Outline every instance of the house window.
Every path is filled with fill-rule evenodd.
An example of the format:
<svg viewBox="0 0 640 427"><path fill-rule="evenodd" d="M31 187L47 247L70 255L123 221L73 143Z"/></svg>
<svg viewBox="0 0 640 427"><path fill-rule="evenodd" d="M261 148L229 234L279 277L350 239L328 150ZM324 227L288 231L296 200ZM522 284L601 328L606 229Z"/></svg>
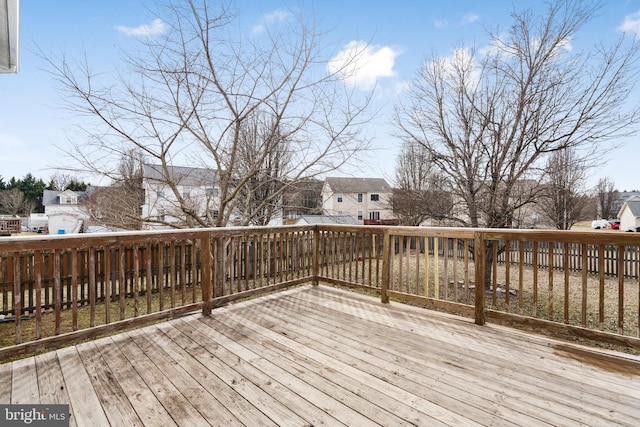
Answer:
<svg viewBox="0 0 640 427"><path fill-rule="evenodd" d="M213 210L212 213L212 217L213 219L217 219L219 214L219 211L217 210Z"/></svg>
<svg viewBox="0 0 640 427"><path fill-rule="evenodd" d="M219 195L219 189L217 188L208 187L207 189L206 187L206 196L209 197L217 198Z"/></svg>
<svg viewBox="0 0 640 427"><path fill-rule="evenodd" d="M362 220L363 218L363 211L358 211L357 214L357 218L358 220Z"/></svg>
<svg viewBox="0 0 640 427"><path fill-rule="evenodd" d="M156 194L158 198L163 197L163 190L161 186L157 186L159 187L156 187Z"/></svg>
<svg viewBox="0 0 640 427"><path fill-rule="evenodd" d="M361 203L363 200L363 195L362 193L358 193L357 198L359 203Z"/></svg>
<svg viewBox="0 0 640 427"><path fill-rule="evenodd" d="M163 221L165 221L165 213L164 209L159 209L158 212L158 220Z"/></svg>
<svg viewBox="0 0 640 427"><path fill-rule="evenodd" d="M183 191L182 195L183 199L189 199L190 197L190 191L188 190L184 190L186 191Z"/></svg>
<svg viewBox="0 0 640 427"><path fill-rule="evenodd" d="M342 203L343 199L343 195L342 194L338 194L337 197L337 201L338 203Z"/></svg>
<svg viewBox="0 0 640 427"><path fill-rule="evenodd" d="M380 220L380 212L378 211L371 211L373 212L369 212L369 219L372 220Z"/></svg>
<svg viewBox="0 0 640 427"><path fill-rule="evenodd" d="M370 199L372 201L379 201L379 194L371 194Z"/></svg>

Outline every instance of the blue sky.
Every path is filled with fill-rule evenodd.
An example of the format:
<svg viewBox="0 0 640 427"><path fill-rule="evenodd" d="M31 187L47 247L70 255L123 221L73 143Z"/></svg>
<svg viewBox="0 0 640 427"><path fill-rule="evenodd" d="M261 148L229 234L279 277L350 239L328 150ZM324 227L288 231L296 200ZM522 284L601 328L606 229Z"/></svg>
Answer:
<svg viewBox="0 0 640 427"><path fill-rule="evenodd" d="M369 126L376 148L358 170L343 171L344 175L381 176L392 180L399 141L393 137L389 117L393 102L403 95L400 88L414 77L421 63L433 52L446 56L461 43L481 46L486 43L485 28L507 27L512 7L541 9L544 3L539 0L486 0L482 1L460 0L437 1L417 0L311 0L291 2L276 0L238 0L235 4L241 11L241 25L248 34L277 19L289 8L303 8L307 14L313 14L338 51L362 43L369 43L370 64L359 76L358 82L365 90L368 84L376 84L376 105L382 109L379 117ZM13 176L19 178L30 172L46 181L55 171L49 168L68 160L56 146L65 147L83 118L62 109L55 83L45 70L46 64L33 52L38 48L52 56L66 55L81 57L86 53L92 68L110 73L118 60L118 50L134 44L135 36L163 30L163 23L157 20L160 1L117 0L105 1L59 0L21 0L21 60L19 73L0 75L0 175L6 180ZM572 43L575 49L589 48L597 41L610 42L618 37L622 28L640 34L640 0L606 0L600 14ZM594 184L599 177L610 176L620 190L640 189L640 169L636 165L640 152L640 136L617 142L623 146L613 150L611 141L602 146L607 162L591 174L590 184ZM640 99L639 90L633 99Z"/></svg>

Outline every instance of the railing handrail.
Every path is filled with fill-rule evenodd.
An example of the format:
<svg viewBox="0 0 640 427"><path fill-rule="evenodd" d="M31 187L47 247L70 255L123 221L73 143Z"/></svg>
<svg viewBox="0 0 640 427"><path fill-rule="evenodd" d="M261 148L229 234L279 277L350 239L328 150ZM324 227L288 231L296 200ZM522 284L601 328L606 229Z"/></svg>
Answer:
<svg viewBox="0 0 640 427"><path fill-rule="evenodd" d="M78 283L87 284L92 291L81 303L96 304L95 284L121 286L123 280L131 285L131 296L153 284L162 297L164 284L171 293L171 309L164 314L169 315L195 309L209 314L214 306L234 299L305 282L316 284L321 280L342 285L371 287L380 292L383 303L400 294L392 289L394 260L399 254L405 257L395 261L400 272L420 266L419 253L424 253L424 264L429 251L432 260L441 257L446 261L458 257L474 270L469 278L475 284L472 307L476 324L485 324L487 315L496 310L486 307L485 281L489 274L485 261L496 253L486 250L496 241L533 243L538 250L546 243L599 247L596 254L602 254L606 245L618 246L618 252L606 250L606 255L626 256L621 247L640 248L640 238L636 233L579 231L494 229L476 229L453 227L416 227L369 225L315 225L296 225L167 230L127 231L85 235L11 236L0 238L0 266L13 271L29 269L30 279L16 278L3 282L3 269L0 268L0 285L22 292L21 287L27 286L39 296L44 284L57 287L57 293L74 291L72 307L77 308L81 296L76 295ZM82 263L69 259L69 264L53 266L50 259L46 267L54 270L54 277L41 277L44 268L43 253L63 254L69 252L84 257ZM184 285L195 286L197 282L201 300L185 305L173 305L178 290L184 300ZM522 245L511 243L512 256L501 259L523 266L522 254L529 256ZM625 274L625 262L640 263L633 254L634 259L614 261L618 276ZM26 302L16 298L15 314L17 326ZM122 306L122 290L114 287L112 295L107 288L107 298L119 297ZM96 268L96 253L113 260L101 260L107 264ZM359 284L349 278L358 276L369 284ZM24 263L16 253L33 260ZM432 274L439 275L438 266L434 265ZM61 301L51 301L60 310ZM70 276L61 276L62 267ZM447 265L442 273L447 281ZM438 298L425 296L426 300L434 301ZM557 248L553 256L565 255L560 253ZM604 273L600 270L599 276L602 283ZM189 247L188 240L198 243ZM151 317L163 316L155 312ZM604 265L599 259L597 267Z"/></svg>

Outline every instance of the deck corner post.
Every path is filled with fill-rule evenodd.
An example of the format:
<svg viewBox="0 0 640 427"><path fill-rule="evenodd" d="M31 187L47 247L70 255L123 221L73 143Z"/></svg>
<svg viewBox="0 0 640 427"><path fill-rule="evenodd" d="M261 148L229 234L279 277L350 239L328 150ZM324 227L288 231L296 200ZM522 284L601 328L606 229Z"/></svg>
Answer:
<svg viewBox="0 0 640 427"><path fill-rule="evenodd" d="M485 312L485 264L486 252L484 233L480 231L474 233L474 259L475 281L475 324L479 325L483 325L486 323Z"/></svg>
<svg viewBox="0 0 640 427"><path fill-rule="evenodd" d="M201 240L202 260L202 276L201 281L203 305L203 315L208 316L211 314L212 308L212 289L213 285L212 276L212 267L211 234L207 232L205 232Z"/></svg>
<svg viewBox="0 0 640 427"><path fill-rule="evenodd" d="M383 255L382 272L381 295L381 302L385 304L389 303L389 297L387 292L389 284L390 276L391 237L388 228L385 228L383 234Z"/></svg>
<svg viewBox="0 0 640 427"><path fill-rule="evenodd" d="M313 235L312 258L312 266L313 272L312 285L316 287L319 283L318 276L319 278L319 252L320 238L321 234L318 225L313 226Z"/></svg>

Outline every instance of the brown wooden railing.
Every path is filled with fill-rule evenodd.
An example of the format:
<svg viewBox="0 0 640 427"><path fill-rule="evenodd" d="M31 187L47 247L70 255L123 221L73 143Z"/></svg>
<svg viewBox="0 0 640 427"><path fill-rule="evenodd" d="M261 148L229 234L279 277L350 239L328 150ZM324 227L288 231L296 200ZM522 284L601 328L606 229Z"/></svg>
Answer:
<svg viewBox="0 0 640 427"><path fill-rule="evenodd" d="M213 307L239 299L303 283L323 282L377 292L385 303L393 299L468 316L480 324L490 321L518 323L550 331L640 348L640 282L624 271L638 271L637 253L640 248L640 237L630 233L609 233L360 226L320 226L199 229L161 232L132 232L97 235L13 237L0 238L0 310L5 317L0 325L4 332L0 358L43 349L199 310L208 315ZM605 264L613 262L620 273L610 278L605 272Z"/></svg>

